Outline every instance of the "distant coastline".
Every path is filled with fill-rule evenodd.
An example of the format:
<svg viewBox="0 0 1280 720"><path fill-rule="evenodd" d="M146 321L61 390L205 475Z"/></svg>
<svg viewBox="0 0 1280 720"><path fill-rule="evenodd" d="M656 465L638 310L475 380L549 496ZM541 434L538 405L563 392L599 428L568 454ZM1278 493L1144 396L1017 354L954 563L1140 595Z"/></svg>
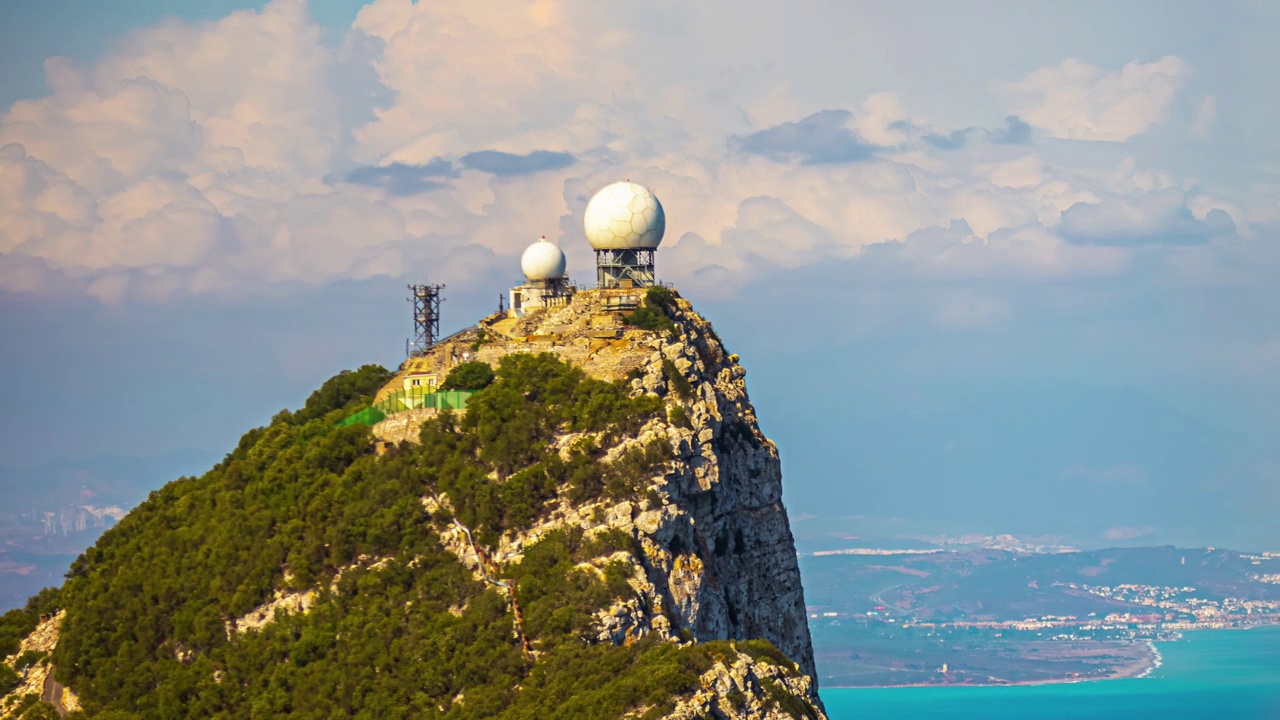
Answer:
<svg viewBox="0 0 1280 720"><path fill-rule="evenodd" d="M1153 657L1152 661L1146 669L1134 677L1143 678L1150 676L1155 670L1162 666L1163 662L1163 656L1160 652L1155 642L1149 640L1148 645Z"/></svg>
<svg viewBox="0 0 1280 720"><path fill-rule="evenodd" d="M1146 651L1129 660L1107 668L1105 673L1094 676L1081 676L1019 680L1008 680L1000 678L989 678L985 680L969 680L961 682L952 682L945 680L894 684L850 685L839 684L823 685L824 689L878 689L911 688L1009 687L1069 684L1126 679L1135 679L1148 677L1163 664L1163 656L1153 640L1132 643L1136 647L1144 647Z"/></svg>
<svg viewBox="0 0 1280 720"><path fill-rule="evenodd" d="M900 720L933 720L944 717L954 720L982 720L993 717L1050 720L1079 720L1082 716L1098 720L1132 720L1136 718L1231 718L1273 720L1280 705L1280 678L1274 670L1280 666L1280 626L1257 626L1261 631L1243 633L1206 629L1186 633L1180 641L1156 640L1154 652L1143 644L1143 652L1160 653L1159 662L1141 678L1123 682L1028 683L1045 687L972 686L972 691L953 691L951 686L918 687L913 691L890 692L887 688L838 688L829 680L820 690L831 720L855 720L872 716Z"/></svg>

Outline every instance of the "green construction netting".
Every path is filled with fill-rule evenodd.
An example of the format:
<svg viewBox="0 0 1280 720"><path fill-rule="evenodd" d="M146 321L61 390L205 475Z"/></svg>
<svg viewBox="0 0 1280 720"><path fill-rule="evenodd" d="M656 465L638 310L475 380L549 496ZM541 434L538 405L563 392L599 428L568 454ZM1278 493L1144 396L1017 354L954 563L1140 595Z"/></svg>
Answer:
<svg viewBox="0 0 1280 720"><path fill-rule="evenodd" d="M358 423L371 426L385 419L386 415L383 411L375 407L368 407L346 418L339 422L339 427L346 427Z"/></svg>

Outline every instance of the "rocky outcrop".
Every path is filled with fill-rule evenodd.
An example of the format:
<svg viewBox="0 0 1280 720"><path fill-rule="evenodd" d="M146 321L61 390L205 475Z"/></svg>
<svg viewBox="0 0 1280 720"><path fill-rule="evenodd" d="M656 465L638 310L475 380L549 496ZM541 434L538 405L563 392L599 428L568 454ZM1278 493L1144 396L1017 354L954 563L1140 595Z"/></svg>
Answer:
<svg viewBox="0 0 1280 720"><path fill-rule="evenodd" d="M35 629L21 642L18 652L4 659L4 663L11 668L16 668L21 657L31 658L33 652L37 658L20 669L21 683L7 694L0 697L0 720L21 715L20 703L41 700L50 704L62 715L80 710L79 700L74 692L58 683L53 676L55 669L50 658L58 643L65 612L61 611L52 616L42 619Z"/></svg>
<svg viewBox="0 0 1280 720"><path fill-rule="evenodd" d="M307 612L314 605L318 593L314 590L298 591L289 591L277 590L271 600L255 608L241 617L226 623L226 631L229 639L234 635L258 630L274 621L278 612L300 613ZM180 651L179 660L186 661Z"/></svg>
<svg viewBox="0 0 1280 720"><path fill-rule="evenodd" d="M778 718L767 699L766 684L800 692L818 708L814 663L795 548L781 494L781 472L777 448L760 431L745 385L745 373L736 356L726 353L710 324L678 296L665 310L674 324L670 330L648 331L626 328L611 310L619 294L636 291L588 291L579 293L568 306L531 314L515 324L493 317L480 324L486 342L477 346L475 333L466 333L436 348L416 365L444 373L452 362L476 358L496 365L506 353L550 352L603 380L627 380L635 394L649 393L665 400L668 418L651 421L640 432L609 449L604 461L612 462L631 449L661 442L670 446L673 458L638 497L623 503L574 506L563 499L531 530L506 536L489 552L499 565L519 561L523 549L554 529L576 524L591 533L619 528L637 539L643 556L621 553L610 561L630 562L637 598L603 610L597 615L598 640L623 643L653 631L674 640L767 639L794 662L797 678L786 678L742 659L723 667L706 693L690 699L675 717ZM479 565L465 536L444 534L445 545L473 568ZM742 708L728 700L730 687L753 689ZM558 444L566 454L577 436L564 436ZM423 498L432 511L448 498ZM413 435L397 419L400 438Z"/></svg>
<svg viewBox="0 0 1280 720"><path fill-rule="evenodd" d="M797 674L791 670L771 663L765 658L753 658L745 653L737 653L736 657L721 659L700 678L702 689L688 696L677 699L675 709L666 715L667 720L700 720L708 717L717 720L790 720L804 718L818 719L825 717L821 707L810 701L816 694L810 677Z"/></svg>

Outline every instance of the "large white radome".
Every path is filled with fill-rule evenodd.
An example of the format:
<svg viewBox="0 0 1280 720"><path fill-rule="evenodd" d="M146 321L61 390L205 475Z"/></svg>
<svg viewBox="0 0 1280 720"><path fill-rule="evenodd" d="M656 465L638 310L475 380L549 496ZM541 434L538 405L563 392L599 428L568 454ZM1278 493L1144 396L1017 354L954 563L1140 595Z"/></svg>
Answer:
<svg viewBox="0 0 1280 720"><path fill-rule="evenodd" d="M654 194L641 185L629 182L616 182L600 190L587 205L584 221L586 236L593 247L598 250L656 249L661 242L665 229L665 216L662 206Z"/></svg>
<svg viewBox="0 0 1280 720"><path fill-rule="evenodd" d="M531 281L542 281L564 277L566 266L566 259L562 250L544 237L529 246L524 252L521 259L521 267L526 278Z"/></svg>

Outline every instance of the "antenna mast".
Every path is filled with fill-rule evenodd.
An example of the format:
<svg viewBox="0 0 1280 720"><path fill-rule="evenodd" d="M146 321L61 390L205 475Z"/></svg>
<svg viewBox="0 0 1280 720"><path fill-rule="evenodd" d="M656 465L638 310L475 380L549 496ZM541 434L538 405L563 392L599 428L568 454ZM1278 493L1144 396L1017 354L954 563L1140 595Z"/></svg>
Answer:
<svg viewBox="0 0 1280 720"><path fill-rule="evenodd" d="M412 357L424 355L435 343L439 338L440 303L444 300L439 293L445 286L441 284L433 285L408 285L411 295L409 300L413 306L414 328L414 336L406 341L406 355Z"/></svg>

